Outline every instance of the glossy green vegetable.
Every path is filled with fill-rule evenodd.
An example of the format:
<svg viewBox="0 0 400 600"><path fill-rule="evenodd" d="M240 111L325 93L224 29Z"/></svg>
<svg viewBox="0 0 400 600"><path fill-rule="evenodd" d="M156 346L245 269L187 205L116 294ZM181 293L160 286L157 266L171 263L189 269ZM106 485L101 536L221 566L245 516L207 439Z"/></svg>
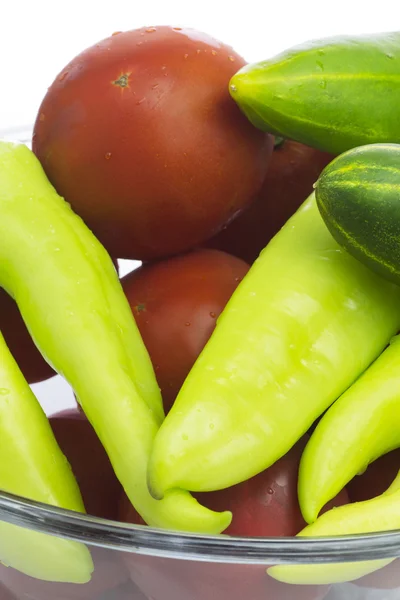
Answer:
<svg viewBox="0 0 400 600"><path fill-rule="evenodd" d="M339 247L325 226L312 195L267 246L234 293L220 317L215 331L188 376L174 405L156 436L149 466L149 486L155 497L162 497L166 491L175 488L203 491L219 489L236 484L265 469L286 453L324 410L339 397L381 352L400 326L400 288L382 279Z"/></svg>
<svg viewBox="0 0 400 600"><path fill-rule="evenodd" d="M204 508L186 491L173 492L162 502L155 501L149 494L146 482L147 463L154 437L163 418L162 401L151 363L110 257L88 228L51 186L34 154L26 146L1 143L0 151L0 283L15 299L35 343L56 371L70 383L109 456L115 471L132 503L144 519L151 525L173 529L217 533L230 523L231 513L219 514Z"/></svg>
<svg viewBox="0 0 400 600"><path fill-rule="evenodd" d="M398 101L400 90L400 32L373 35L337 37L312 41L292 48L266 61L245 66L230 80L230 93L241 109L256 127L338 155L353 147L376 142L400 142L400 107Z"/></svg>
<svg viewBox="0 0 400 600"><path fill-rule="evenodd" d="M335 239L355 257L386 278L400 285L400 144L374 144L353 149L334 159L321 174L316 184L316 198L322 217Z"/></svg>
<svg viewBox="0 0 400 600"><path fill-rule="evenodd" d="M80 512L85 511L79 489L67 460L58 446L47 418L9 351L2 335L0 333L0 489L37 501ZM54 581L68 581L76 583L84 583L90 580L93 565L89 551L83 544L54 537L0 521L0 552L1 562L14 567L27 574Z"/></svg>
<svg viewBox="0 0 400 600"><path fill-rule="evenodd" d="M321 508L343 488L355 476L366 469L369 464L382 455L400 446L400 337L396 336L386 350L344 394L338 399L323 417L313 433L302 456L299 472L299 502L305 520L309 523L315 521Z"/></svg>
<svg viewBox="0 0 400 600"><path fill-rule="evenodd" d="M319 517L313 524L309 525L298 534L301 537L325 537L387 531L400 529L400 471L394 482L384 494L373 499L362 502L349 504L332 509ZM298 584L325 584L352 581L385 566L394 560L393 558L357 562L292 565L282 565L271 567L268 571L269 575L282 582Z"/></svg>

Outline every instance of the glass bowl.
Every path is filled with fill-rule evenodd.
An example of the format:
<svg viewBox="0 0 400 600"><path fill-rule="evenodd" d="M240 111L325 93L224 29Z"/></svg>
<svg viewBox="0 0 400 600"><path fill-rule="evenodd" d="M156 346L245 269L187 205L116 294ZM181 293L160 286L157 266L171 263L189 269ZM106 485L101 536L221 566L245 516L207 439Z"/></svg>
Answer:
<svg viewBox="0 0 400 600"><path fill-rule="evenodd" d="M72 540L87 547L93 557L94 569L91 581L85 584L50 582L30 577L13 568L0 564L0 600L243 600L351 600L392 600L400 598L400 531L375 534L329 538L244 538L225 536L207 536L158 530L148 527L111 521L55 508L3 492L0 496L0 523L9 523L11 533L18 527L61 538ZM301 565L319 564L323 572L338 563L345 568L348 563L358 563L379 559L394 559L390 564L356 580L331 584L295 585L280 583L268 575L266 570L269 566L279 564ZM22 127L0 132L0 138L31 144L31 127ZM5 535L0 541L0 561L7 542ZM24 558L27 563L32 548L24 548Z"/></svg>

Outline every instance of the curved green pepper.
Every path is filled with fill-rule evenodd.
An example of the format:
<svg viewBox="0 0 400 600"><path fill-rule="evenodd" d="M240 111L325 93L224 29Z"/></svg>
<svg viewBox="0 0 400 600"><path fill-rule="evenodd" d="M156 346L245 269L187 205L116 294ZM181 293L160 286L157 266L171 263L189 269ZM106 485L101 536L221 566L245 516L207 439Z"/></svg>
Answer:
<svg viewBox="0 0 400 600"><path fill-rule="evenodd" d="M162 400L151 363L110 257L92 233L49 183L39 162L27 146L1 143L0 151L0 283L15 299L34 341L44 356L57 372L63 375L73 388L85 413L89 419L107 452L116 473L133 505L149 525L179 530L218 533L227 527L231 518L231 513L217 513L203 507L186 491L173 492L162 502L155 501L149 493L146 482L147 464L154 437L163 418Z"/></svg>
<svg viewBox="0 0 400 600"><path fill-rule="evenodd" d="M297 536L304 537L324 537L390 531L400 528L400 472L390 487L382 495L367 501L349 504L332 509L322 515L312 524L304 528ZM381 568L393 561L395 558L343 563L336 563L281 565L268 568L269 575L282 582L294 584L326 584L352 581Z"/></svg>
<svg viewBox="0 0 400 600"><path fill-rule="evenodd" d="M299 502L305 520L309 523L314 521L322 507L332 498L355 476L366 469L369 463L386 453L400 446L400 337L396 336L386 350L346 392L338 399L323 417L313 433L305 449L301 460L299 472Z"/></svg>
<svg viewBox="0 0 400 600"><path fill-rule="evenodd" d="M312 195L263 251L233 295L218 321L216 329L188 376L175 403L156 436L149 465L149 486L154 496L159 498L172 488L206 491L228 487L261 472L286 453L324 410L338 398L381 352L400 326L400 288L384 280L354 259L338 246L324 224Z"/></svg>
<svg viewBox="0 0 400 600"><path fill-rule="evenodd" d="M79 489L68 462L58 446L47 418L12 356L1 333L0 336L0 489L37 501L80 512L85 512ZM0 558L3 563L12 566L29 575L36 576L46 580L82 583L89 581L93 566L90 554L84 545L19 527L0 521Z"/></svg>

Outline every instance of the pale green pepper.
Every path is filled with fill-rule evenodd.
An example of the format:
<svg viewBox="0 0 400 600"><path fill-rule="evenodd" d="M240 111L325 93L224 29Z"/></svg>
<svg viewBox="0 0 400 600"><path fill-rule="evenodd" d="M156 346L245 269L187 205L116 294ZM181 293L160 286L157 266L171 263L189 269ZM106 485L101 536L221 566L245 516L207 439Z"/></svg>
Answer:
<svg viewBox="0 0 400 600"><path fill-rule="evenodd" d="M323 417L313 433L306 447L301 460L299 472L299 502L305 520L309 523L315 521L321 508L343 488L355 476L366 469L369 464L382 455L400 446L400 337L396 336L386 350L365 372L332 406Z"/></svg>
<svg viewBox="0 0 400 600"><path fill-rule="evenodd" d="M9 351L2 335L0 333L0 489L15 494L37 501L80 512L85 511L79 489L68 462L58 446L47 418ZM30 530L0 521L0 562L18 569L26 574L53 581L64 581L76 583L84 583L90 580L93 565L90 553L84 545Z"/></svg>
<svg viewBox="0 0 400 600"><path fill-rule="evenodd" d="M302 530L297 536L304 537L326 537L388 531L400 529L400 471L393 483L382 495L367 501L349 504L332 509L322 515L313 523ZM326 584L352 581L381 568L393 561L394 558L354 562L286 565L275 566L268 569L269 575L282 582L294 584Z"/></svg>
<svg viewBox="0 0 400 600"><path fill-rule="evenodd" d="M149 525L178 530L218 533L227 527L231 518L231 513L217 513L203 507L186 491L174 491L159 503L151 497L146 484L146 471L153 440L164 416L161 397L149 356L140 335L110 257L92 233L49 183L39 162L31 151L23 145L0 143L0 283L15 299L34 341L48 362L69 382L106 450L116 473L133 505Z"/></svg>
<svg viewBox="0 0 400 600"><path fill-rule="evenodd" d="M312 195L267 246L234 293L218 321L215 331L188 376L172 408L156 436L149 465L149 485L154 497L161 498L169 489L180 488L196 491L208 491L229 487L261 472L286 453L311 425L353 382L381 352L400 326L400 288L386 281L361 264L338 246L324 224Z"/></svg>

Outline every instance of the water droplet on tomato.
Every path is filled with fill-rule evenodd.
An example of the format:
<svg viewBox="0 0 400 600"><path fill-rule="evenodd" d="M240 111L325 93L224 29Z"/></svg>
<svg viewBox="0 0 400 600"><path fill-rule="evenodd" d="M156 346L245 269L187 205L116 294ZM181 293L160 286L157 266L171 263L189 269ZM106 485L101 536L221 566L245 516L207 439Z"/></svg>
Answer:
<svg viewBox="0 0 400 600"><path fill-rule="evenodd" d="M180 27L173 27L173 30L177 31L181 31L183 29Z"/></svg>
<svg viewBox="0 0 400 600"><path fill-rule="evenodd" d="M273 495L274 492L272 488L268 488L267 490L267 494L269 495Z"/></svg>
<svg viewBox="0 0 400 600"><path fill-rule="evenodd" d="M228 58L229 61L234 62L235 62L235 58L233 56L229 55Z"/></svg>
<svg viewBox="0 0 400 600"><path fill-rule="evenodd" d="M211 53L214 57L215 56L218 54L217 51L213 50L212 49Z"/></svg>
<svg viewBox="0 0 400 600"><path fill-rule="evenodd" d="M151 33L156 31L156 28L154 27L150 27L145 30L147 34L148 33Z"/></svg>
<svg viewBox="0 0 400 600"><path fill-rule="evenodd" d="M64 71L63 74L62 72L58 78L58 81L61 82L68 76L69 72L70 71Z"/></svg>
<svg viewBox="0 0 400 600"><path fill-rule="evenodd" d="M141 41L139 42L135 45L140 46L144 43Z"/></svg>
<svg viewBox="0 0 400 600"><path fill-rule="evenodd" d="M106 154L105 152L105 159L108 160L111 158L112 154L111 152L107 152Z"/></svg>
<svg viewBox="0 0 400 600"><path fill-rule="evenodd" d="M215 318L216 318L216 314L217 313L213 312L208 313L210 314L210 317Z"/></svg>
<svg viewBox="0 0 400 600"><path fill-rule="evenodd" d="M191 323L189 322L185 322L185 326L187 327L191 325Z"/></svg>
<svg viewBox="0 0 400 600"><path fill-rule="evenodd" d="M112 33L112 36L114 36L118 35L122 33L122 31L116 31Z"/></svg>
<svg viewBox="0 0 400 600"><path fill-rule="evenodd" d="M143 97L142 99L136 102L136 105L138 105L142 104L145 100L147 98Z"/></svg>
<svg viewBox="0 0 400 600"><path fill-rule="evenodd" d="M184 59L187 59L189 55L187 54L185 54L184 57Z"/></svg>

